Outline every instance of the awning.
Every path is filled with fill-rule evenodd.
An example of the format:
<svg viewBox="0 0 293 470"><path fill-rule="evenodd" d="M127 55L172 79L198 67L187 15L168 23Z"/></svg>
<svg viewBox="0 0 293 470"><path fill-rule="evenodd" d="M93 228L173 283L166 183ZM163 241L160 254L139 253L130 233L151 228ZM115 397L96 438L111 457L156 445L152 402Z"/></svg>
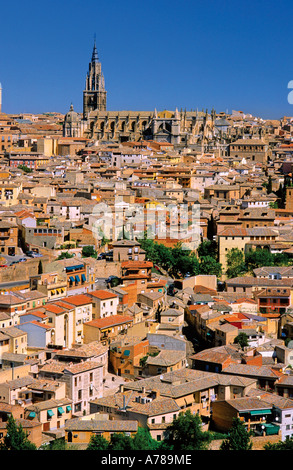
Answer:
<svg viewBox="0 0 293 470"><path fill-rule="evenodd" d="M54 295L55 295L56 291L55 290L51 290L51 294Z"/></svg>
<svg viewBox="0 0 293 470"><path fill-rule="evenodd" d="M66 408L67 413L68 412L72 410L72 409L70 405L67 405Z"/></svg>
<svg viewBox="0 0 293 470"><path fill-rule="evenodd" d="M80 282L80 279L78 275L76 275L75 278L76 282Z"/></svg>
<svg viewBox="0 0 293 470"><path fill-rule="evenodd" d="M272 410L270 409L264 409L260 410L256 410L250 411L250 414L254 416L255 415L271 414L272 414Z"/></svg>
<svg viewBox="0 0 293 470"><path fill-rule="evenodd" d="M30 412L28 416L30 418L34 418L36 415L36 413L34 412Z"/></svg>
<svg viewBox="0 0 293 470"><path fill-rule="evenodd" d="M84 267L84 265L75 265L73 266L69 266L65 268L67 272L71 272L77 269L83 269Z"/></svg>
<svg viewBox="0 0 293 470"><path fill-rule="evenodd" d="M130 350L125 350L124 353L125 356L129 356L130 354Z"/></svg>
<svg viewBox="0 0 293 470"><path fill-rule="evenodd" d="M75 280L73 276L71 276L69 277L70 281L75 282Z"/></svg>
<svg viewBox="0 0 293 470"><path fill-rule="evenodd" d="M47 412L48 416L52 417L53 415L54 417L54 414L52 410L48 410Z"/></svg>
<svg viewBox="0 0 293 470"><path fill-rule="evenodd" d="M82 281L84 281L85 283L86 279L86 277L83 273L81 276L82 277Z"/></svg>
<svg viewBox="0 0 293 470"><path fill-rule="evenodd" d="M64 409L62 407L58 407L58 411L60 414L64 413Z"/></svg>
<svg viewBox="0 0 293 470"><path fill-rule="evenodd" d="M280 427L278 425L274 425L270 423L266 423L265 425L264 423L265 430L267 435L275 435L279 433L279 431Z"/></svg>

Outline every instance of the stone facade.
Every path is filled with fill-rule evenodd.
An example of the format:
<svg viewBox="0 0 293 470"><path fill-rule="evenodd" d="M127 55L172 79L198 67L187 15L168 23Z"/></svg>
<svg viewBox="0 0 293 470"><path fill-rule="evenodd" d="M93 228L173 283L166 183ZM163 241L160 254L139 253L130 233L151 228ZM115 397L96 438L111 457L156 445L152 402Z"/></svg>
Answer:
<svg viewBox="0 0 293 470"><path fill-rule="evenodd" d="M160 112L155 111L107 111L107 95L101 65L99 61L95 42L86 78L85 90L83 92L83 112L81 116L73 110L73 104L65 117L63 127L63 137L83 137L100 141L116 141L120 143L125 141L152 140L159 142L167 142L178 145L195 144L203 145L212 137L215 129L215 114L214 109L209 115L207 111L177 111L169 111L165 110Z"/></svg>

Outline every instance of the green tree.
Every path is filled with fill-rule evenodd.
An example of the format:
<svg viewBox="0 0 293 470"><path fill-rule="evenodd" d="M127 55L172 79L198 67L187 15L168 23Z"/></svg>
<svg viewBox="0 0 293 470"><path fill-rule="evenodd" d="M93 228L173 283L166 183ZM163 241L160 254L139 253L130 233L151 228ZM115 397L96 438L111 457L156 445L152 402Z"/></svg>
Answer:
<svg viewBox="0 0 293 470"><path fill-rule="evenodd" d="M133 438L133 446L134 450L157 450L160 446L160 445L157 441L152 438L150 433L148 429L139 427L137 431L137 432Z"/></svg>
<svg viewBox="0 0 293 470"><path fill-rule="evenodd" d="M213 241L213 238L216 233L215 226L215 222L213 216L213 214L212 213L210 219L208 219L207 230L207 236L208 240Z"/></svg>
<svg viewBox="0 0 293 470"><path fill-rule="evenodd" d="M243 349L248 346L248 336L243 332L242 332L237 335L234 340L234 344L239 344L241 347Z"/></svg>
<svg viewBox="0 0 293 470"><path fill-rule="evenodd" d="M285 208L286 193L286 189L285 184L283 187L282 183L280 183L279 188L276 192L276 196L278 197L278 208Z"/></svg>
<svg viewBox="0 0 293 470"><path fill-rule="evenodd" d="M26 173L31 173L33 170L25 165L17 165L19 166L17 167Z"/></svg>
<svg viewBox="0 0 293 470"><path fill-rule="evenodd" d="M43 265L41 260L40 259L38 266L38 274L42 274L43 272Z"/></svg>
<svg viewBox="0 0 293 470"><path fill-rule="evenodd" d="M178 417L166 428L164 435L164 440L162 444L162 449L168 449L177 451L182 450L206 450L212 439L211 433L202 431L202 423L199 415L194 415L188 410L184 413L180 413Z"/></svg>
<svg viewBox="0 0 293 470"><path fill-rule="evenodd" d="M221 443L220 450L228 451L229 450L237 450L242 451L251 450L252 446L251 437L251 433L247 431L244 423L238 418L233 418L232 428L229 433L227 438Z"/></svg>
<svg viewBox="0 0 293 470"><path fill-rule="evenodd" d="M37 450L36 445L29 440L27 434L24 430L21 424L17 425L16 421L13 416L9 416L7 422L6 429L7 433L4 437L2 442L0 442L0 450Z"/></svg>
<svg viewBox="0 0 293 470"><path fill-rule="evenodd" d="M132 438L123 433L115 433L111 435L110 446L110 450L117 450L121 451L128 450L134 450L134 447Z"/></svg>
<svg viewBox="0 0 293 470"><path fill-rule="evenodd" d="M96 434L91 436L90 441L86 449L87 450L107 450L110 448L110 444L109 441L102 436L100 435L96 435Z"/></svg>
<svg viewBox="0 0 293 470"><path fill-rule="evenodd" d="M65 450L69 450L68 448L68 444L65 440L64 438L58 438L54 440L47 444L42 445L41 449L44 450Z"/></svg>
<svg viewBox="0 0 293 470"><path fill-rule="evenodd" d="M275 443L268 443L264 445L264 450L268 450L272 451L279 450L293 450L293 438L288 436L287 436L285 440L286 441L279 441Z"/></svg>
<svg viewBox="0 0 293 470"><path fill-rule="evenodd" d="M200 274L215 275L215 276L220 277L222 273L222 267L221 263L217 262L212 256L205 256L200 259L200 263L199 268Z"/></svg>
<svg viewBox="0 0 293 470"><path fill-rule="evenodd" d="M237 248L231 248L233 249L229 250L227 254L226 253L227 267L226 274L228 278L232 278L237 277L242 274L246 271L245 260L244 254L243 254L242 250L241 250Z"/></svg>
<svg viewBox="0 0 293 470"><path fill-rule="evenodd" d="M97 253L93 246L89 245L90 246L84 246L82 249L82 256L85 257L95 257Z"/></svg>
<svg viewBox="0 0 293 470"><path fill-rule="evenodd" d="M248 271L250 271L250 272L259 267L266 266L273 266L274 264L274 257L272 253L267 249L257 249L247 253L245 256L245 263Z"/></svg>
<svg viewBox="0 0 293 470"><path fill-rule="evenodd" d="M57 260L67 259L75 257L74 256L74 255L68 252L68 251L66 252L62 252L57 258Z"/></svg>
<svg viewBox="0 0 293 470"><path fill-rule="evenodd" d="M197 254L199 258L201 258L207 256L211 256L217 260L218 246L216 241L212 240L204 240L204 241L200 243L197 249Z"/></svg>
<svg viewBox="0 0 293 470"><path fill-rule="evenodd" d="M274 255L273 253L274 265L277 266L287 266L291 264L290 257L286 254L288 253L275 253Z"/></svg>
<svg viewBox="0 0 293 470"><path fill-rule="evenodd" d="M269 175L268 180L266 187L267 191L267 194L271 194L272 192L272 179L271 175Z"/></svg>

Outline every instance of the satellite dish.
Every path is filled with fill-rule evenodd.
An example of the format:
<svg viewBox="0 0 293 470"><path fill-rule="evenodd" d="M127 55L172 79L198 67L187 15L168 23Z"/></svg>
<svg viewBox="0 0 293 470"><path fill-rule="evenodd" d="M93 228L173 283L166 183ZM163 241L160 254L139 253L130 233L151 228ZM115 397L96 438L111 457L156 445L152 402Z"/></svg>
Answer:
<svg viewBox="0 0 293 470"><path fill-rule="evenodd" d="M289 342L287 346L289 349L293 349L293 340L289 341Z"/></svg>

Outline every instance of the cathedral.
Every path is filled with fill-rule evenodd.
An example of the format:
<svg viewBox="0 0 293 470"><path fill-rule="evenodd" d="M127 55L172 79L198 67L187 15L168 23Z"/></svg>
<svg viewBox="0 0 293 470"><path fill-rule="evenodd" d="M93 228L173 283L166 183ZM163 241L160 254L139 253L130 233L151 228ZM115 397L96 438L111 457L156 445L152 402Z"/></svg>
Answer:
<svg viewBox="0 0 293 470"><path fill-rule="evenodd" d="M104 78L96 47L96 42L94 42L93 52L86 76L85 87L83 94L83 111L82 115L75 112L72 104L69 111L65 116L63 127L63 137L85 137L95 141L103 142L112 141L120 143L127 141L154 140L160 142L168 142L180 146L191 144L203 144L211 138L214 130L215 112L184 111L176 109L172 111L132 111L107 111L107 95Z"/></svg>

